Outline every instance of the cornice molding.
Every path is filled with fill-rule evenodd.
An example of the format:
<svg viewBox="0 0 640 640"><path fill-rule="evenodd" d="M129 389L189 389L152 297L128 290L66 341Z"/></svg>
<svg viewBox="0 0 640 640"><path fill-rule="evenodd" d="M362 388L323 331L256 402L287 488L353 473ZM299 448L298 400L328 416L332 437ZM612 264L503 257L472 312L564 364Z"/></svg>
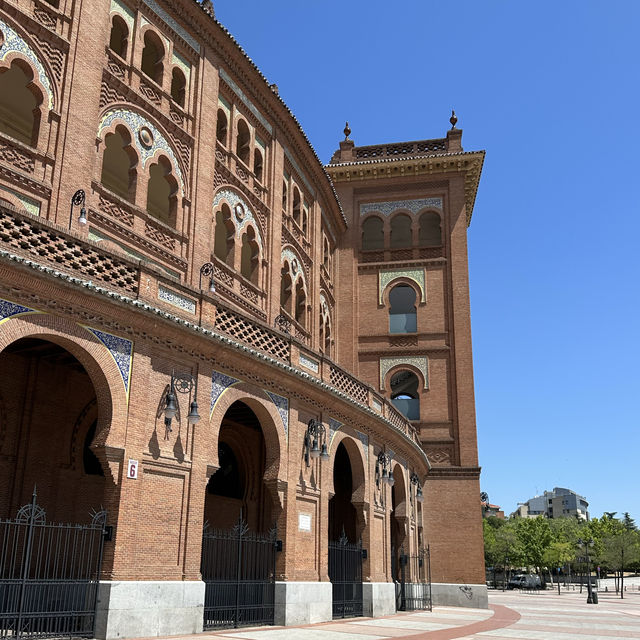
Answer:
<svg viewBox="0 0 640 640"><path fill-rule="evenodd" d="M450 173L465 173L465 199L467 207L467 224L469 226L474 205L480 177L485 157L485 151L471 151L469 152L445 153L426 156L416 156L397 158L380 158L325 165L325 168L333 183L366 181L413 176L426 176Z"/></svg>
<svg viewBox="0 0 640 640"><path fill-rule="evenodd" d="M229 337L191 322L141 300L137 300L97 285L92 282L67 274L4 250L0 250L0 261L13 264L25 270L34 272L37 277L57 280L76 290L85 290L97 297L108 299L145 315L161 319L194 335L198 334L219 345L230 348L237 352L264 363L273 368L303 380L311 386L315 387L341 400L382 425L400 438L400 445L404 444L404 455L408 457L410 451L424 462L426 471L431 468L427 455L419 444L373 409L351 398L343 392L310 374L296 367L281 361L248 346L237 342ZM364 425L359 425L360 429L378 438L383 436Z"/></svg>

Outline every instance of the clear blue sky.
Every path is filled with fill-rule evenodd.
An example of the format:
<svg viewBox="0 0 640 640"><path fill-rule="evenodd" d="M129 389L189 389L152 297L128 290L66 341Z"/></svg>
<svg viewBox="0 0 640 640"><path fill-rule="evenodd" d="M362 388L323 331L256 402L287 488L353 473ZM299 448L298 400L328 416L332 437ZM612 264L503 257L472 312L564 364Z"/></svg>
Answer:
<svg viewBox="0 0 640 640"><path fill-rule="evenodd" d="M592 516L607 511L628 511L640 522L640 354L638 330L640 268L637 247L640 235L638 146L639 138L640 1L521 1L481 0L383 2L379 0L277 0L269 1L213 0L217 18L229 29L297 116L321 159L327 163L342 136L343 123L348 119L357 145L443 137L452 107L456 108L466 150L486 149L487 155L469 234L469 246L476 399L482 489L509 514L522 501L553 486L566 486L588 497Z"/></svg>

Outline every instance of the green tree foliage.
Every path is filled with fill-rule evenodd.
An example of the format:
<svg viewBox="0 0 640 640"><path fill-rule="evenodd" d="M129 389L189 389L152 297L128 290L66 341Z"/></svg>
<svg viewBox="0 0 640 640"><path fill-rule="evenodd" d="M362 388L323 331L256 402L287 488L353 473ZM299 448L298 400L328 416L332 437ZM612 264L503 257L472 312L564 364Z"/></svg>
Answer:
<svg viewBox="0 0 640 640"><path fill-rule="evenodd" d="M637 531L637 527L634 519L630 516L629 512L624 512L622 521L625 528L629 531Z"/></svg>

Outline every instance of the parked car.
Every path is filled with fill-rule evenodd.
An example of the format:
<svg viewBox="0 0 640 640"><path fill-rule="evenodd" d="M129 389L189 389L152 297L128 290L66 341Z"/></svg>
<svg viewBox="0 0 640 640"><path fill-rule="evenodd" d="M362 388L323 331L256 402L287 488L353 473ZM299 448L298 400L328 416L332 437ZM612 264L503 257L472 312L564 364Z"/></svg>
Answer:
<svg viewBox="0 0 640 640"><path fill-rule="evenodd" d="M539 576L534 574L524 574L522 575L518 575L511 577L508 583L508 589L541 589L541 581Z"/></svg>

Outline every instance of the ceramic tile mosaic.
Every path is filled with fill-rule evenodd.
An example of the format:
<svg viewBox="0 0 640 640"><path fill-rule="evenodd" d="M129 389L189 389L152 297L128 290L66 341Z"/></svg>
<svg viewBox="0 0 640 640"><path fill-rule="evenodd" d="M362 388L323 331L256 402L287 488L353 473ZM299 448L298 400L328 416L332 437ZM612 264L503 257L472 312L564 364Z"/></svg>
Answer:
<svg viewBox="0 0 640 640"><path fill-rule="evenodd" d="M26 314L36 314L40 313L39 311L5 300L0 299L0 324L4 323L7 320L15 316Z"/></svg>
<svg viewBox="0 0 640 640"><path fill-rule="evenodd" d="M277 409L282 421L286 437L288 438L289 412L289 402L288 398L280 396L274 393L267 391L264 392L270 397Z"/></svg>
<svg viewBox="0 0 640 640"><path fill-rule="evenodd" d="M394 280L398 278L403 277L413 281L418 285L421 293L421 302L426 304L426 280L424 268L406 269L399 269L383 270L379 271L379 304L383 304L383 293L387 286Z"/></svg>
<svg viewBox="0 0 640 640"><path fill-rule="evenodd" d="M387 373L394 367L400 365L410 365L416 368L423 374L424 380L424 389L428 389L428 360L426 356L400 356L402 357L388 358L380 358L380 388L384 390L384 381Z"/></svg>
<svg viewBox="0 0 640 640"><path fill-rule="evenodd" d="M442 199L437 197L421 199L366 203L360 204L360 215L363 216L369 213L374 212L380 213L386 217L399 210L408 211L415 214L426 208L434 208L442 210Z"/></svg>
<svg viewBox="0 0 640 640"><path fill-rule="evenodd" d="M172 305L191 313L195 314L196 310L196 301L190 298L184 296L172 290L167 288L160 284L158 288L158 298Z"/></svg>
<svg viewBox="0 0 640 640"><path fill-rule="evenodd" d="M108 349L116 364L121 375L124 385L127 398L129 397L130 381L133 350L133 342L125 338L117 336L86 326L84 327L90 332Z"/></svg>
<svg viewBox="0 0 640 640"><path fill-rule="evenodd" d="M214 370L212 374L212 387L211 392L210 417L213 413L215 405L220 397L227 388L240 381L239 380Z"/></svg>

